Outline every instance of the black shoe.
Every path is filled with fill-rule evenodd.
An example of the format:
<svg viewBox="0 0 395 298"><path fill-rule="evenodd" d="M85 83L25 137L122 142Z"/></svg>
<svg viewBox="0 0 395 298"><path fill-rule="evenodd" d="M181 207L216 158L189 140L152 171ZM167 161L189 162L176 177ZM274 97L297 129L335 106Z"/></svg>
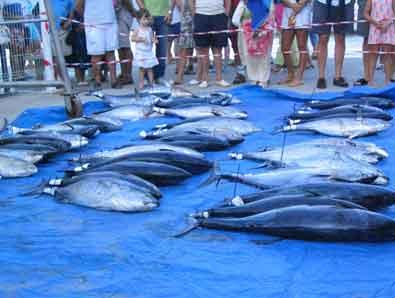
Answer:
<svg viewBox="0 0 395 298"><path fill-rule="evenodd" d="M242 84L246 82L246 80L245 76L239 73L237 73L236 76L233 81L232 84L236 85L238 84Z"/></svg>
<svg viewBox="0 0 395 298"><path fill-rule="evenodd" d="M333 81L333 85L336 86L344 88L347 88L349 85L346 80L342 77L338 77L340 78L335 78Z"/></svg>
<svg viewBox="0 0 395 298"><path fill-rule="evenodd" d="M326 81L325 78L319 78L317 82L317 88L320 89L326 89L327 87Z"/></svg>
<svg viewBox="0 0 395 298"><path fill-rule="evenodd" d="M354 82L354 86L363 86L368 85L368 81L366 79L362 78Z"/></svg>
<svg viewBox="0 0 395 298"><path fill-rule="evenodd" d="M111 88L114 89L121 89L122 87L122 85L120 81L118 80L115 81L115 82L111 84Z"/></svg>
<svg viewBox="0 0 395 298"><path fill-rule="evenodd" d="M390 81L391 83L395 83L395 79L390 79Z"/></svg>

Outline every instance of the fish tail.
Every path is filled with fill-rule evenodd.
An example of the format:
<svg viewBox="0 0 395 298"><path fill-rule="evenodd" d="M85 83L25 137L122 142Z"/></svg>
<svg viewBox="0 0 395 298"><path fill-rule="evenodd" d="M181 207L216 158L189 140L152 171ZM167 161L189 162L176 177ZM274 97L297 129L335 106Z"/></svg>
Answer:
<svg viewBox="0 0 395 298"><path fill-rule="evenodd" d="M222 177L222 175L220 172L220 168L216 162L215 162L213 166L213 168L211 172L210 171L210 175L206 181L202 183L199 187L204 187L216 182L217 184L221 181Z"/></svg>
<svg viewBox="0 0 395 298"><path fill-rule="evenodd" d="M185 229L178 233L172 236L175 238L180 238L188 234L196 229L200 226L200 222L198 219L194 218L190 218L189 220L189 224Z"/></svg>
<svg viewBox="0 0 395 298"><path fill-rule="evenodd" d="M40 195L44 192L45 189L48 185L49 181L44 179L45 180L42 180L40 184L36 186L31 190L25 193L19 195L25 197L31 196L35 196Z"/></svg>

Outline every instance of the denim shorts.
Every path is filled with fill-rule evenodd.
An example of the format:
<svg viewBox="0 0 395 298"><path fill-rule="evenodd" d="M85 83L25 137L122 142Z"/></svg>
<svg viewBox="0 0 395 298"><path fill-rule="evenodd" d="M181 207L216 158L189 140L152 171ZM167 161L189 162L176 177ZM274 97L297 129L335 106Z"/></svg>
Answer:
<svg viewBox="0 0 395 298"><path fill-rule="evenodd" d="M228 43L228 33L218 33L212 34L206 32L214 31L218 31L227 30L228 26L228 17L224 14L212 15L208 15L196 14L194 17L194 33L204 33L202 34L195 34L194 37L196 47L205 48L219 48L226 47Z"/></svg>
<svg viewBox="0 0 395 298"><path fill-rule="evenodd" d="M354 0L345 6L344 11L338 6L331 6L329 16L328 13L328 6L318 1L314 1L313 6L313 25L312 31L319 34L330 34L332 27L334 32L338 34L344 34L353 32L353 23L347 24L323 25L316 25L321 23L333 22L335 23L345 21L354 21Z"/></svg>

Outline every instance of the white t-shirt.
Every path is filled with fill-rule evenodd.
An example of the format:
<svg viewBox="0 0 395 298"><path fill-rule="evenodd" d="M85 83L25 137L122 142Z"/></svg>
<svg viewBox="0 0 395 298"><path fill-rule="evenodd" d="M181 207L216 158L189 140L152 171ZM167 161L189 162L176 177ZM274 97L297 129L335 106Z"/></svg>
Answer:
<svg viewBox="0 0 395 298"><path fill-rule="evenodd" d="M332 0L331 6L339 6L339 2L341 1L337 0ZM315 0L323 4L327 4L327 0ZM346 5L350 3L352 1L350 0L345 0L345 3Z"/></svg>
<svg viewBox="0 0 395 298"><path fill-rule="evenodd" d="M197 14L210 15L214 15L221 14L225 13L224 2L224 0L196 0L196 12Z"/></svg>
<svg viewBox="0 0 395 298"><path fill-rule="evenodd" d="M109 24L117 22L114 7L113 0L99 0L101 1L93 0L86 0L85 2L84 17L84 21L88 24L98 25L99 24Z"/></svg>

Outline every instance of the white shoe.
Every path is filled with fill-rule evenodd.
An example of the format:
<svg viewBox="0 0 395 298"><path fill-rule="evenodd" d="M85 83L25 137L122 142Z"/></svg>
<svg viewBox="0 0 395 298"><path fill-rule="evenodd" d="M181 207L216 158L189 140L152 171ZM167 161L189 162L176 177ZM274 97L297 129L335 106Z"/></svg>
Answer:
<svg viewBox="0 0 395 298"><path fill-rule="evenodd" d="M193 79L187 83L191 86L195 86L200 84L201 82L195 79Z"/></svg>
<svg viewBox="0 0 395 298"><path fill-rule="evenodd" d="M224 80L219 80L221 81L216 81L216 85L220 87L225 87L223 88L229 87L232 85Z"/></svg>
<svg viewBox="0 0 395 298"><path fill-rule="evenodd" d="M208 86L209 86L207 81L203 81L197 86L200 88L208 88Z"/></svg>

